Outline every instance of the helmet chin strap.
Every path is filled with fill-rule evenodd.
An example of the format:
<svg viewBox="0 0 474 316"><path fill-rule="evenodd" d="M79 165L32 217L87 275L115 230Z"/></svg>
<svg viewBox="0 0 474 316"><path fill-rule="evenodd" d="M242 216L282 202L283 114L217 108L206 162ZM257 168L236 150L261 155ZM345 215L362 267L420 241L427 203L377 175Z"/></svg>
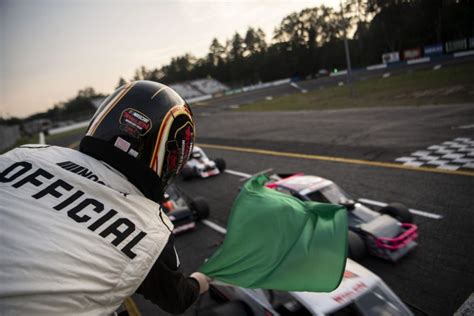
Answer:
<svg viewBox="0 0 474 316"><path fill-rule="evenodd" d="M106 142L102 140L88 136L85 136L81 141L79 148L79 150L83 153L105 162L122 173L133 184L148 198L159 203L164 199L164 187L161 179L158 174L138 160L130 156L126 153L118 149Z"/></svg>

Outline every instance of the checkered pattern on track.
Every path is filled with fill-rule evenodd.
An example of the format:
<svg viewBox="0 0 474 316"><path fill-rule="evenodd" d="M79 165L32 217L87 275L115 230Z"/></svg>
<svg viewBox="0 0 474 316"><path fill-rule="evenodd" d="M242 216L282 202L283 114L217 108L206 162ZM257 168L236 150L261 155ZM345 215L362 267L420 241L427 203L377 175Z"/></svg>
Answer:
<svg viewBox="0 0 474 316"><path fill-rule="evenodd" d="M429 146L427 149L414 152L409 155L411 156L401 157L398 158L394 161L403 163L403 165L414 167L426 166L430 167L434 167L438 169L453 170L463 169L472 170L474 169L474 140L470 138L455 138L454 140L441 143L443 144Z"/></svg>

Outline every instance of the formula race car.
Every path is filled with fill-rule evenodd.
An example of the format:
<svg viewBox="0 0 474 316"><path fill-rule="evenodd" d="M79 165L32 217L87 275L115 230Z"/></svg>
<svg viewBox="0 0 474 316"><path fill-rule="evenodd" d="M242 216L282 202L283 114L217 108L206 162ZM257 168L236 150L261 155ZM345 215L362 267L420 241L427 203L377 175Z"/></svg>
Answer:
<svg viewBox="0 0 474 316"><path fill-rule="evenodd" d="M295 292L284 292L271 290L253 289L248 289L230 285L220 284L216 282L211 283L209 293L214 300L222 302L222 305L211 306L206 310L201 310L198 314L202 316L219 315L259 315L263 316L274 315L394 315L414 315L409 309L385 283L375 274L348 258L346 268L342 282L337 289L329 293Z"/></svg>
<svg viewBox="0 0 474 316"><path fill-rule="evenodd" d="M189 180L195 177L206 178L217 175L221 173L225 170L226 166L225 160L221 158L217 158L213 160L209 159L202 149L198 146L194 146L190 159L188 161L181 171L181 175L184 180Z"/></svg>
<svg viewBox="0 0 474 316"><path fill-rule="evenodd" d="M192 199L183 192L175 185L170 185L166 190L164 202L162 204L163 209L174 225L173 233L177 234L189 230L194 229L196 225L196 221L207 218L209 215L209 206L205 199L198 197Z"/></svg>
<svg viewBox="0 0 474 316"><path fill-rule="evenodd" d="M349 257L355 260L359 260L363 258L368 250L372 255L394 262L404 256L417 246L418 228L413 222L413 216L405 206L399 203L394 203L375 211L360 203L356 203L344 191L331 181L320 177L300 173L289 175L271 175L270 180L265 186L281 192L292 195L302 200L344 205L348 211L349 239Z"/></svg>

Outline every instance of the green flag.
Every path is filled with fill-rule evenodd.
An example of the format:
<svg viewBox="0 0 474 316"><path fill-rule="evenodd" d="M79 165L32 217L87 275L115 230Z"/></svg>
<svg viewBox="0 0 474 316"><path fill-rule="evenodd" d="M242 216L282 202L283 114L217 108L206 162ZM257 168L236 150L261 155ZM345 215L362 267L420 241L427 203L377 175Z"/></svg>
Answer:
<svg viewBox="0 0 474 316"><path fill-rule="evenodd" d="M328 292L334 290L341 282L346 263L348 227L346 209L338 205L302 201L292 196L264 187L268 177L261 175L247 181L235 201L229 218L227 234L223 243L209 260L200 267L201 272L219 281L247 288L262 288L289 291L299 291Z"/></svg>

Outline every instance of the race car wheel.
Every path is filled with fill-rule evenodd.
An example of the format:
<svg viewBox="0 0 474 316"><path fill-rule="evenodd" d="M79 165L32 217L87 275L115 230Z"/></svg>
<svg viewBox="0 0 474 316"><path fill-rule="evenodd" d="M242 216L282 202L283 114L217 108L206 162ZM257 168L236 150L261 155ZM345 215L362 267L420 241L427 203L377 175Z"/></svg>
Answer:
<svg viewBox="0 0 474 316"><path fill-rule="evenodd" d="M220 158L216 158L214 162L215 162L216 166L219 170L221 172L223 172L226 168L226 163L224 159Z"/></svg>
<svg viewBox="0 0 474 316"><path fill-rule="evenodd" d="M184 181L185 180L190 180L194 177L195 173L193 169L187 166L185 166L181 171L181 175Z"/></svg>
<svg viewBox="0 0 474 316"><path fill-rule="evenodd" d="M403 223L413 223L413 215L410 213L408 208L404 205L400 203L392 203L382 208L379 212L383 214L386 214L394 218Z"/></svg>
<svg viewBox="0 0 474 316"><path fill-rule="evenodd" d="M198 220L199 219L204 219L208 217L210 212L209 210L209 206L207 202L204 198L200 197L197 197L191 201L190 206L192 210L196 215Z"/></svg>
<svg viewBox="0 0 474 316"><path fill-rule="evenodd" d="M348 240L349 245L348 257L356 261L358 261L362 259L366 256L367 252L367 249L364 241L361 236L352 231L349 231Z"/></svg>
<svg viewBox="0 0 474 316"><path fill-rule="evenodd" d="M199 311L198 315L205 316L225 315L228 316L250 316L255 315L249 305L243 301L239 300L232 300L217 305L213 305L205 307Z"/></svg>
<svg viewBox="0 0 474 316"><path fill-rule="evenodd" d="M219 303L223 303L228 301L228 298L217 289L216 288L216 287L211 284L210 285L209 290L208 292L210 297L215 301Z"/></svg>

